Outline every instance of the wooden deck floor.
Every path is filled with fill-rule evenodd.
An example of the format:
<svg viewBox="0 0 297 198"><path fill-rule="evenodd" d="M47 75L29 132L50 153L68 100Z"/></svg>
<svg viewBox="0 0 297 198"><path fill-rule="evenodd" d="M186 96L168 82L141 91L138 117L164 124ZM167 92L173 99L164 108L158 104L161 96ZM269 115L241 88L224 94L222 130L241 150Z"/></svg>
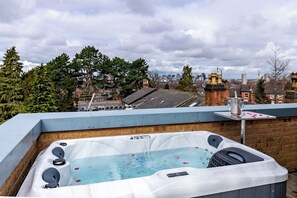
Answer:
<svg viewBox="0 0 297 198"><path fill-rule="evenodd" d="M287 182L287 198L297 198L297 172L294 172L289 174L289 178Z"/></svg>

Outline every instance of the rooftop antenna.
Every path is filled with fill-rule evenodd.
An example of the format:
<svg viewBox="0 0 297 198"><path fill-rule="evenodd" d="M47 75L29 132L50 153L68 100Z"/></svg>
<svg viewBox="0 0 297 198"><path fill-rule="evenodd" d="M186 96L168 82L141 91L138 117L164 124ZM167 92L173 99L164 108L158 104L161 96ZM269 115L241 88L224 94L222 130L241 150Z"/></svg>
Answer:
<svg viewBox="0 0 297 198"><path fill-rule="evenodd" d="M220 72L223 77L223 69L219 68L217 68L217 73L219 73Z"/></svg>
<svg viewBox="0 0 297 198"><path fill-rule="evenodd" d="M91 104L93 101L95 94L94 92L92 95L92 97L88 105L87 111L88 110L89 111Z"/></svg>
<svg viewBox="0 0 297 198"><path fill-rule="evenodd" d="M258 79L260 79L261 73L260 75L260 70L258 70Z"/></svg>

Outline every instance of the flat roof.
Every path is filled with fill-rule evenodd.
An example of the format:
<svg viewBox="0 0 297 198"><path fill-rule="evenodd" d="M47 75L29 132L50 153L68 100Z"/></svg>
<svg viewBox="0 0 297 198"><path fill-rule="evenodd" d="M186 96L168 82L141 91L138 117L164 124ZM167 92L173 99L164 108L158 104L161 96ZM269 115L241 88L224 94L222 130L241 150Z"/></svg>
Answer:
<svg viewBox="0 0 297 198"><path fill-rule="evenodd" d="M228 119L214 115L214 112L228 111L227 106L205 106L201 107L168 108L156 109L122 110L102 111L49 113L19 114L6 122L0 126L0 145L2 146L0 150L0 171L1 173L0 182L1 187L6 180L37 139L42 132L68 131L96 129L129 127L140 126L166 125L175 124L207 122L213 122L228 121ZM297 103L294 104L280 104L258 105L246 105L245 110L282 117L297 117Z"/></svg>

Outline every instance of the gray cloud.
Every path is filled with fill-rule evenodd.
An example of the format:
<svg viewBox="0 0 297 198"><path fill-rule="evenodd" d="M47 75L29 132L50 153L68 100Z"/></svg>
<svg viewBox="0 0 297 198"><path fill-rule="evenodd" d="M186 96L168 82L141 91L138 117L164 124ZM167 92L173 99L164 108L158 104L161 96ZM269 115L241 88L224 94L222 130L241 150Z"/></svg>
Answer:
<svg viewBox="0 0 297 198"><path fill-rule="evenodd" d="M197 48L201 45L203 45L201 41L197 39L198 40L192 39L194 38L190 35L184 34L185 33L174 32L176 33L166 34L164 35L159 44L159 48L162 50L167 51L186 50L190 49Z"/></svg>
<svg viewBox="0 0 297 198"><path fill-rule="evenodd" d="M107 13L118 12L119 10L123 5L123 3L122 3L117 0L99 0L101 1L95 0L83 0L85 1L77 0L71 0L70 4L68 0L52 0L50 1L38 1L38 7L42 8L43 9L48 9L60 11L75 14L75 15L82 14L91 15L95 15L99 13Z"/></svg>
<svg viewBox="0 0 297 198"><path fill-rule="evenodd" d="M196 0L181 0L183 1L179 0L161 0L163 1L155 0L155 1L159 1L158 4L159 3L164 6L169 7L179 7L179 8L181 7L188 6L188 5L196 2ZM205 2L209 0L200 0L200 1L203 5L204 3Z"/></svg>
<svg viewBox="0 0 297 198"><path fill-rule="evenodd" d="M37 0L25 0L19 1L7 0L3 0L1 1L0 12L0 22L7 23L9 23L21 18L31 13L32 12L36 2L35 1Z"/></svg>
<svg viewBox="0 0 297 198"><path fill-rule="evenodd" d="M129 9L131 12L143 15L150 15L148 16L154 15L155 11L152 0L121 0L124 1L126 5Z"/></svg>
<svg viewBox="0 0 297 198"><path fill-rule="evenodd" d="M140 29L143 33L153 34L156 33L161 33L170 31L174 30L174 27L171 20L167 19L163 19L165 20L156 20L148 22L148 23L141 26Z"/></svg>

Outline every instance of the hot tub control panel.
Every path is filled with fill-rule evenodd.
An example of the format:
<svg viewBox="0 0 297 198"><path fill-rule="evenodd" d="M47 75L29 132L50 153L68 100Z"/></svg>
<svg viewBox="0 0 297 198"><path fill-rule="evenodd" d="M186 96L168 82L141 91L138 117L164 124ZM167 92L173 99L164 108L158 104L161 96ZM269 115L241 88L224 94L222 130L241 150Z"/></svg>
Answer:
<svg viewBox="0 0 297 198"><path fill-rule="evenodd" d="M173 177L181 176L190 175L185 171L181 171L183 172L170 173L166 175L170 178Z"/></svg>

